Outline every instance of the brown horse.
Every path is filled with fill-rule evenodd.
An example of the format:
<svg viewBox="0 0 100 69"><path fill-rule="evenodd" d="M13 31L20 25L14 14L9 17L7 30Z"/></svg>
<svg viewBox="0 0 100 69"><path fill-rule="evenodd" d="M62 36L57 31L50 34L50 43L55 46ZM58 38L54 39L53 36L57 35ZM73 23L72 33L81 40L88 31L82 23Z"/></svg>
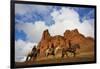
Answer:
<svg viewBox="0 0 100 69"><path fill-rule="evenodd" d="M79 49L80 49L80 45L79 44L75 44L71 46L68 47L70 48L63 48L62 51L62 57L66 56L64 55L68 56L68 52L72 54L73 54L74 58L76 55L76 50Z"/></svg>

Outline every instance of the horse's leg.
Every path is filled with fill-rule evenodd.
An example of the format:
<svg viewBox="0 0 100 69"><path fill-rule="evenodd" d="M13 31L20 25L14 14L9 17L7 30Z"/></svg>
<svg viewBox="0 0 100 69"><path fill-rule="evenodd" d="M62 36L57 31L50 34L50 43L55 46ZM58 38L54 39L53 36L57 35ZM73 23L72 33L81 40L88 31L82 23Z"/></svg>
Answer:
<svg viewBox="0 0 100 69"><path fill-rule="evenodd" d="M53 55L55 56L54 52Z"/></svg>
<svg viewBox="0 0 100 69"><path fill-rule="evenodd" d="M52 52L52 55L55 56L55 54L56 53Z"/></svg>
<svg viewBox="0 0 100 69"><path fill-rule="evenodd" d="M64 56L63 52L61 57L63 58Z"/></svg>
<svg viewBox="0 0 100 69"><path fill-rule="evenodd" d="M34 62L36 57L35 58L35 54L31 56L31 61Z"/></svg>
<svg viewBox="0 0 100 69"><path fill-rule="evenodd" d="M66 56L68 57L68 52L66 52Z"/></svg>
<svg viewBox="0 0 100 69"><path fill-rule="evenodd" d="M28 57L27 55L26 61L28 61Z"/></svg>
<svg viewBox="0 0 100 69"><path fill-rule="evenodd" d="M63 58L65 54L63 50L62 53L62 58Z"/></svg>
<svg viewBox="0 0 100 69"><path fill-rule="evenodd" d="M32 56L30 56L29 61L33 60L32 59Z"/></svg>
<svg viewBox="0 0 100 69"><path fill-rule="evenodd" d="M37 57L37 53L36 53L34 58L36 59Z"/></svg>
<svg viewBox="0 0 100 69"><path fill-rule="evenodd" d="M34 61L34 57L30 57L32 58L29 60L33 62Z"/></svg>
<svg viewBox="0 0 100 69"><path fill-rule="evenodd" d="M54 56L53 52L51 55Z"/></svg>
<svg viewBox="0 0 100 69"><path fill-rule="evenodd" d="M45 56L47 56L47 53L45 53Z"/></svg>
<svg viewBox="0 0 100 69"><path fill-rule="evenodd" d="M49 53L46 53L46 57L48 57Z"/></svg>
<svg viewBox="0 0 100 69"><path fill-rule="evenodd" d="M74 51L73 55L74 53L74 57L76 57L76 53Z"/></svg>
<svg viewBox="0 0 100 69"><path fill-rule="evenodd" d="M28 55L26 59L26 61L30 61L29 60L30 55Z"/></svg>

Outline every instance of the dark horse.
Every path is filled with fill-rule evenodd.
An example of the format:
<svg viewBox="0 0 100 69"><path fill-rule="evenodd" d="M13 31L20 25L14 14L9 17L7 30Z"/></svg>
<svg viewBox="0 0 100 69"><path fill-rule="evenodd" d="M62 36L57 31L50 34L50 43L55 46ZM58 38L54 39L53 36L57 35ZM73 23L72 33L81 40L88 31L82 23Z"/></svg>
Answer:
<svg viewBox="0 0 100 69"><path fill-rule="evenodd" d="M31 53L28 54L26 60L27 61L34 61L39 53L40 53L40 50L35 47L37 46L34 46L31 52Z"/></svg>
<svg viewBox="0 0 100 69"><path fill-rule="evenodd" d="M64 57L64 55L68 56L68 52L72 54L73 54L74 58L76 55L76 50L79 49L80 49L80 45L78 44L71 45L69 42L69 47L67 48L63 48L62 51L62 57Z"/></svg>

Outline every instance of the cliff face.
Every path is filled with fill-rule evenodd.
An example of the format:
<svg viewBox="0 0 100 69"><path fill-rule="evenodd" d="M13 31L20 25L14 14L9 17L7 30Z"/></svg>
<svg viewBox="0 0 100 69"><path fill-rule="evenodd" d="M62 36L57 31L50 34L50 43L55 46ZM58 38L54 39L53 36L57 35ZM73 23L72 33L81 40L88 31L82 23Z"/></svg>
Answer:
<svg viewBox="0 0 100 69"><path fill-rule="evenodd" d="M42 56L44 52L49 46L50 48L51 44L53 44L55 48L56 47L58 46L63 47L67 47L70 45L68 43L70 39L71 44L79 44L80 46L80 51L83 52L93 51L94 49L94 39L90 37L86 37L83 35L79 33L77 29L72 30L70 31L71 30L67 30L64 32L64 36L59 35L51 36L50 35L48 30L45 30L42 35L42 37L38 45L39 49L40 47L40 52Z"/></svg>
<svg viewBox="0 0 100 69"><path fill-rule="evenodd" d="M94 39L90 37L86 37L80 33L79 33L77 29L76 29L71 31L67 30L66 30L64 34L64 37L67 43L69 39L70 41L71 39L71 44L79 44L81 47L80 51L83 52L93 51L94 49L93 45L94 47Z"/></svg>
<svg viewBox="0 0 100 69"><path fill-rule="evenodd" d="M42 35L41 41L39 42L38 46L40 49L40 53L43 54L44 50L49 46L51 45L49 45L51 41L51 37L48 30L45 30Z"/></svg>

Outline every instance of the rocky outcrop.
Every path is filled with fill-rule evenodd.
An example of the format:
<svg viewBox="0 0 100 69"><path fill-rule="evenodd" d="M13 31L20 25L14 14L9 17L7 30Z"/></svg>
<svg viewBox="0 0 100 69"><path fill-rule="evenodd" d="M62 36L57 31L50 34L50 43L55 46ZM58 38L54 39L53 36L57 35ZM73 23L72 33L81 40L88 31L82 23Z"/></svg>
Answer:
<svg viewBox="0 0 100 69"><path fill-rule="evenodd" d="M51 37L49 33L48 29L47 29L43 32L41 40L38 45L38 46L40 49L40 54L42 55L45 49L49 46L51 39Z"/></svg>
<svg viewBox="0 0 100 69"><path fill-rule="evenodd" d="M90 37L86 37L80 33L79 33L77 29L71 30L67 30L64 32L64 36L59 35L51 36L48 30L47 29L43 32L42 37L38 45L38 46L40 49L40 54L43 55L45 50L52 45L50 44L53 44L55 48L56 47L58 46L63 47L68 47L69 45L69 39L71 43L72 44L79 44L80 46L80 51L82 52L93 51L94 49L94 39Z"/></svg>

